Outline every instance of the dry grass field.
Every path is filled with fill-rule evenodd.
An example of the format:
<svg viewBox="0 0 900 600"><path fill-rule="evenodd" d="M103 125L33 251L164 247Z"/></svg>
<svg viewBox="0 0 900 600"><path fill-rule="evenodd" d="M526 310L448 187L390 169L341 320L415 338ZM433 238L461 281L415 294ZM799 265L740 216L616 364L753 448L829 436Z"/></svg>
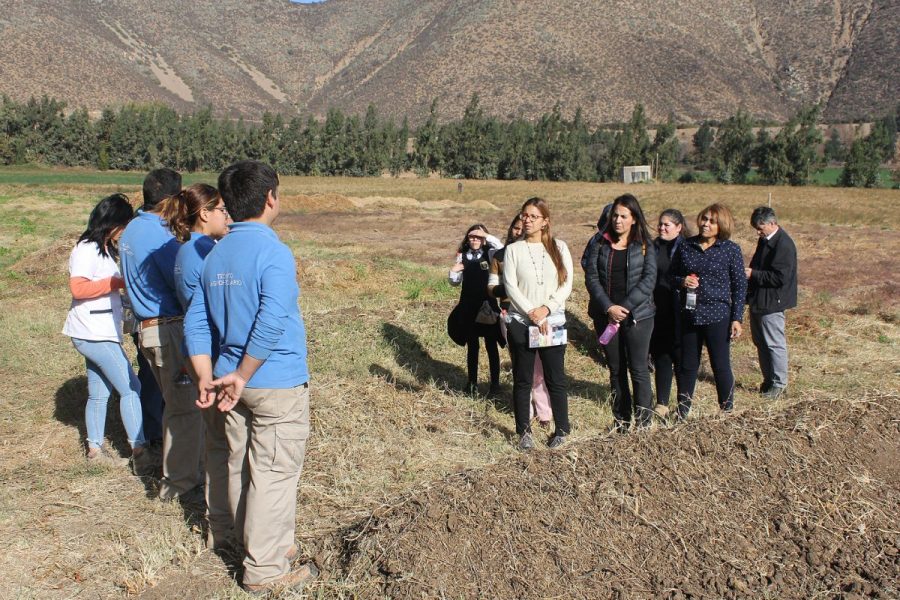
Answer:
<svg viewBox="0 0 900 600"><path fill-rule="evenodd" d="M671 205L693 215L712 200L727 203L741 222L735 236L749 260L756 238L746 219L770 194L782 224L796 240L800 255L800 307L788 314L792 380L789 398L769 406L754 395L759 379L749 330L733 347L737 415L724 420L716 414L712 382L701 380L696 415L688 424L612 439L604 433L610 421L606 372L598 365L580 268L569 304L571 341L567 354L573 434L564 452L538 449L526 458L513 449L514 424L505 402L511 393L510 376L503 373L504 398L497 402L465 396L465 353L445 336L445 320L459 293L444 281L457 244L468 225L480 221L500 235L523 200L537 194L550 200L553 228L578 259L603 205L627 188L616 185L465 181L462 193L448 180L286 178L282 183L283 213L276 228L297 257L302 309L309 333L313 429L298 497L298 535L300 547L323 567L323 580L307 592L312 597L542 597L548 595L642 597L896 597L900 532L900 400L900 282L894 262L900 250L900 193L893 191L668 185L631 186L650 216ZM88 467L83 458L83 407L86 385L83 361L60 332L69 303L66 266L69 252L95 200L115 190L138 196L137 186L84 184L0 185L0 541L0 598L244 598L232 579L235 568L202 547L197 515L152 499L153 483L114 469ZM743 574L770 563L748 577L686 570L671 578L648 574L647 563L702 564L716 554L716 545L738 559L721 563ZM496 533L508 515L518 542L464 557L463 546ZM617 549L608 561L578 570L586 558L556 548L584 548L599 557L598 539ZM115 448L125 446L116 406L110 403L108 434ZM581 521L577 510L609 501L615 512ZM786 531L801 531L815 543L785 551ZM559 507L571 509L579 528L558 530ZM736 489L749 493L738 512L724 499ZM753 532L735 536L727 526L753 523ZM490 512L497 499L509 498L509 512ZM684 467L668 475L658 469L669 463Z"/></svg>

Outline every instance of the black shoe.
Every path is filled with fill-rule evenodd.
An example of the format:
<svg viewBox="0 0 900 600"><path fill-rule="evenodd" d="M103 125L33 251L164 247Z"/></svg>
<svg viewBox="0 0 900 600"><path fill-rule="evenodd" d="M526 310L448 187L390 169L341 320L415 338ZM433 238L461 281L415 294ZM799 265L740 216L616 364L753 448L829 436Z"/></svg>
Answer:
<svg viewBox="0 0 900 600"><path fill-rule="evenodd" d="M772 382L764 382L759 385L758 392L761 395L765 395L770 390L772 386Z"/></svg>
<svg viewBox="0 0 900 600"><path fill-rule="evenodd" d="M466 393L471 396L478 396L478 388L477 383L472 382L468 382L465 389Z"/></svg>
<svg viewBox="0 0 900 600"><path fill-rule="evenodd" d="M629 422L625 421L614 420L613 424L608 428L608 433L613 434L627 434L629 427Z"/></svg>
<svg viewBox="0 0 900 600"><path fill-rule="evenodd" d="M782 386L772 385L767 391L762 394L763 398L771 400L775 400L786 394L786 386Z"/></svg>

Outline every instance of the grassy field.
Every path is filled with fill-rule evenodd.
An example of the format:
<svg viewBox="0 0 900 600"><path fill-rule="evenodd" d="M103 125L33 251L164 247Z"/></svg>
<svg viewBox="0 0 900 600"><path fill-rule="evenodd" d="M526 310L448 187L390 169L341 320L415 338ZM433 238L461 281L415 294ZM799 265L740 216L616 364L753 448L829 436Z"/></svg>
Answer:
<svg viewBox="0 0 900 600"><path fill-rule="evenodd" d="M465 395L465 351L447 339L444 323L458 293L444 282L460 238L470 223L481 222L500 235L525 197L541 195L551 202L553 228L578 260L602 206L624 190L636 192L649 216L673 205L692 215L714 200L732 207L739 221L735 237L749 259L756 235L746 222L752 208L771 198L782 223L797 242L800 254L800 307L788 314L791 354L791 401L810 398L851 399L869 390L898 394L900 296L895 261L900 245L900 191L700 185L617 185L466 181L460 194L455 180L420 179L283 178L281 192L285 209L276 229L298 258L302 309L309 333L313 427L298 499L298 536L303 551L314 555L319 541L405 494L424 489L447 474L503 462L515 455L513 420L505 402L511 391L510 376L503 373L504 399L496 403ZM104 194L120 190L138 200L141 174L0 170L0 444L0 536L9 548L0 558L0 596L15 598L124 597L245 597L230 578L229 566L201 546L196 516L152 499L153 484L114 470L86 466L83 457L84 363L60 331L69 305L66 267L69 252L93 204ZM571 336L567 357L574 444L602 436L610 421L606 375L597 363L581 271L576 267L574 291L569 303ZM749 332L733 346L738 410L765 409L753 391L760 382ZM309 592L315 597L348 597L356 591L351 583L328 578ZM715 413L714 388L705 378L699 385L697 419ZM125 441L114 404L110 403L108 437L119 450ZM196 180L213 182L216 177L207 173Z"/></svg>

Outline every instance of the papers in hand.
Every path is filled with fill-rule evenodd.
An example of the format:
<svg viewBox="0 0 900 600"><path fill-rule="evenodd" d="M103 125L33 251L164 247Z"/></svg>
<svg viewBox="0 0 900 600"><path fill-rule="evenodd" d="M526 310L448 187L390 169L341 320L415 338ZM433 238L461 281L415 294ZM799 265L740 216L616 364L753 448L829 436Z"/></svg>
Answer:
<svg viewBox="0 0 900 600"><path fill-rule="evenodd" d="M536 348L563 345L567 343L567 331L565 327L565 315L563 311L559 311L548 316L546 320L548 322L550 330L548 334L541 334L539 326L529 326L529 348Z"/></svg>

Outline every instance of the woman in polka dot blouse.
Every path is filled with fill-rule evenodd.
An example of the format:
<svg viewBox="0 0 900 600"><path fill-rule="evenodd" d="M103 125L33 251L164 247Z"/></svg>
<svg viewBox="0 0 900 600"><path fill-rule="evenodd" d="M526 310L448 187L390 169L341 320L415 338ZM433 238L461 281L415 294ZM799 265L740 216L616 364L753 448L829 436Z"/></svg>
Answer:
<svg viewBox="0 0 900 600"><path fill-rule="evenodd" d="M678 419L685 419L689 413L698 375L702 345L706 345L714 375L719 407L724 411L730 411L733 407L735 381L730 362L730 342L741 335L744 303L747 287L743 258L740 247L729 239L734 226L734 219L729 209L720 204L712 204L700 212L697 218L699 234L682 242L674 257L670 270L673 286L681 291L681 372L677 379L678 395ZM686 302L688 295L696 294L696 302Z"/></svg>

